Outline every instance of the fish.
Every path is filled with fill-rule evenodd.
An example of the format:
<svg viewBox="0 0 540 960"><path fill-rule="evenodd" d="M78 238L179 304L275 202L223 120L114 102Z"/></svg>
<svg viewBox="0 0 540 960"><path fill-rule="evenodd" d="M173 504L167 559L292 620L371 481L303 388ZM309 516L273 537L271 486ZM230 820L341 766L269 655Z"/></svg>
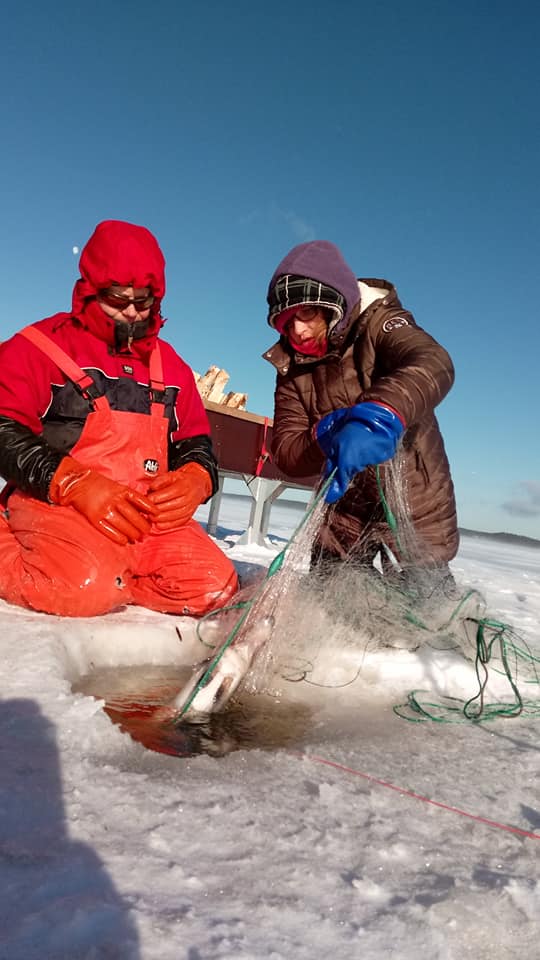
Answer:
<svg viewBox="0 0 540 960"><path fill-rule="evenodd" d="M170 705L179 720L221 712L229 701L248 672L257 655L270 639L274 623L273 616L263 616L247 626L230 644L228 638L212 656L196 666L189 680L176 696Z"/></svg>

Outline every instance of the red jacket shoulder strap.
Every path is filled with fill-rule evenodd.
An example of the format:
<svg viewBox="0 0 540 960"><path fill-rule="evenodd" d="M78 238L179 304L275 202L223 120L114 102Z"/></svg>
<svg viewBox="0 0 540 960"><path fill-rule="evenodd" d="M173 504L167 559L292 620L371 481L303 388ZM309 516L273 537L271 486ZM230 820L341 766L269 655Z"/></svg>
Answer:
<svg viewBox="0 0 540 960"><path fill-rule="evenodd" d="M31 342L55 363L63 372L79 389L83 396L91 401L95 407L109 405L106 397L99 395L93 378L82 369L59 345L55 343L44 333L31 324L18 332Z"/></svg>

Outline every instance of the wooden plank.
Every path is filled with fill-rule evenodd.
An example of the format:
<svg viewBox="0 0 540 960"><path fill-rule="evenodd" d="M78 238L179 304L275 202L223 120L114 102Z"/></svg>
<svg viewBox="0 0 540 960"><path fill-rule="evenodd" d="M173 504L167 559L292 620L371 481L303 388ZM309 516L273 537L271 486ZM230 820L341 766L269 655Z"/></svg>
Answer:
<svg viewBox="0 0 540 960"><path fill-rule="evenodd" d="M222 403L223 407L238 409L245 409L247 401L247 394L243 393L229 391L225 396Z"/></svg>
<svg viewBox="0 0 540 960"><path fill-rule="evenodd" d="M204 401L208 401L214 403L238 409L245 409L247 402L247 393L229 391L225 394L225 388L228 382L230 376L226 370L220 368L216 365L211 365L203 376L195 371L193 371L199 393Z"/></svg>
<svg viewBox="0 0 540 960"><path fill-rule="evenodd" d="M249 411L232 408L219 404L213 402L203 398L203 402L207 412L213 411L218 412L237 420L246 420L262 424L267 420L270 427L273 422L271 418L266 418L261 415L253 413Z"/></svg>

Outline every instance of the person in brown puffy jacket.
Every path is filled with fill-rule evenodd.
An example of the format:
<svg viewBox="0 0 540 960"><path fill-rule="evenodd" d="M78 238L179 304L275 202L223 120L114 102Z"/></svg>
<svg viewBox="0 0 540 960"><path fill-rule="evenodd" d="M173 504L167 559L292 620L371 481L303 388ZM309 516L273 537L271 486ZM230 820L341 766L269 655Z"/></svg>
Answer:
<svg viewBox="0 0 540 960"><path fill-rule="evenodd" d="M394 287L385 280L357 279L334 243L317 240L295 246L276 268L268 289L268 322L281 337L264 355L277 369L272 451L276 465L290 477L310 476L322 472L331 479L326 495L328 507L313 550L314 562L350 559L372 563L379 554L383 567L398 567L410 561L391 522L388 461L399 462L401 483L416 539L414 563L447 571L447 563L456 555L459 541L453 484L444 445L434 411L453 385L454 369L447 351L416 323L411 313L402 307Z"/></svg>

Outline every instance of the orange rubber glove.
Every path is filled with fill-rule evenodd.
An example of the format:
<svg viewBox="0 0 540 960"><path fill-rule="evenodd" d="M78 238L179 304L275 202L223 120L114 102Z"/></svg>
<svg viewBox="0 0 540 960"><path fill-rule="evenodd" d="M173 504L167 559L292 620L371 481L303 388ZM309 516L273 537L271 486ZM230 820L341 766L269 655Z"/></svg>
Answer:
<svg viewBox="0 0 540 960"><path fill-rule="evenodd" d="M60 463L51 481L49 489L49 499L57 505L72 506L88 520L92 526L116 543L122 545L139 540L150 531L154 509L153 505L146 496L91 469L86 467L70 456L66 456Z"/></svg>
<svg viewBox="0 0 540 960"><path fill-rule="evenodd" d="M148 493L148 498L155 507L154 519L156 527L161 531L176 529L186 524L192 517L197 507L212 494L212 484L210 476L205 468L195 462L189 462L183 466L154 479L150 485Z"/></svg>

